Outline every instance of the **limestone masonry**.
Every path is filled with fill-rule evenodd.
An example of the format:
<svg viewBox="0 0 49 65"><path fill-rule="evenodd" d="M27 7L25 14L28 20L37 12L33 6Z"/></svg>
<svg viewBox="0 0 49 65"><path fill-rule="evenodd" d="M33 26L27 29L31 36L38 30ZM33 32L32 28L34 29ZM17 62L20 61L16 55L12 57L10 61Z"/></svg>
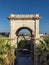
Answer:
<svg viewBox="0 0 49 65"><path fill-rule="evenodd" d="M18 15L20 14L14 15L16 14L11 14L8 18L10 21L10 38L14 40L10 42L13 44L17 43L17 39L16 41L17 37L17 35L15 34L19 28L21 28L25 27L30 29L31 31L32 29L32 33L34 36L34 38L39 38L40 37L39 32L39 21L41 17L40 18L39 14L37 14L31 15L33 14L26 15L22 14ZM36 42L38 41L37 39Z"/></svg>

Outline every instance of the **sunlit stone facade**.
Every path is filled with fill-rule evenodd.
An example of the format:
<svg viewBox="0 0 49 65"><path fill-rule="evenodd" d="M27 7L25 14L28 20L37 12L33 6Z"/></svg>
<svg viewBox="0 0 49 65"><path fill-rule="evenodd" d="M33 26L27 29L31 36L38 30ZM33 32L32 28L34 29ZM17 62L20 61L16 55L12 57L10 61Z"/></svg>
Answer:
<svg viewBox="0 0 49 65"><path fill-rule="evenodd" d="M11 40L11 44L14 45L16 45L16 49L17 47L17 37L16 33L18 29L22 28L26 28L25 27L31 30L32 31L32 35L34 35L34 37L32 37L32 40L34 40L34 46L35 44L34 48L39 42L39 37L40 39L39 30L39 21L41 17L40 18L39 14L37 14L31 15L33 14L26 15L22 14L18 15L19 14L14 15L16 14L11 14L8 18L10 22L10 36L9 36ZM35 57L37 57L34 53L34 57L35 61L34 59L35 63L34 65L37 65L37 58ZM35 50L34 49L34 51L35 51Z"/></svg>
<svg viewBox="0 0 49 65"><path fill-rule="evenodd" d="M10 38L14 40L10 42L13 44L14 44L18 41L16 40L17 38L16 34L15 34L18 29L22 27L26 27L32 30L32 35L33 33L34 37L36 40L35 39L36 43L37 43L39 36L40 38L39 31L39 22L40 18L39 14L29 15L19 15L11 14L8 18L10 21Z"/></svg>

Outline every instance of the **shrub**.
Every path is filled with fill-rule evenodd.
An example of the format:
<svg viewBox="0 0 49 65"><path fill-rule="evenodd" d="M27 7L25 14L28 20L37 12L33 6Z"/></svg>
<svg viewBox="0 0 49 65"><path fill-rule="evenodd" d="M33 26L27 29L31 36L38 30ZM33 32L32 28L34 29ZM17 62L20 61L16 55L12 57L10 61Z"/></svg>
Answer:
<svg viewBox="0 0 49 65"><path fill-rule="evenodd" d="M15 58L14 51L14 49L15 47L11 45L7 39L0 39L0 65L12 65Z"/></svg>

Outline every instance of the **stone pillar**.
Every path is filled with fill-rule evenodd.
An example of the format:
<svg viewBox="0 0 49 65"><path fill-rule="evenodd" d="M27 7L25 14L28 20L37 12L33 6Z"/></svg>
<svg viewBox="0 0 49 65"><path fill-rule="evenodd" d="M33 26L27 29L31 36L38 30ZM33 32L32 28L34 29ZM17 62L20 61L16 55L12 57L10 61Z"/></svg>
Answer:
<svg viewBox="0 0 49 65"><path fill-rule="evenodd" d="M39 43L39 37L40 39L39 30L39 22L40 18L39 14L36 14L34 20L34 28L35 28L34 30L35 42L37 46Z"/></svg>
<svg viewBox="0 0 49 65"><path fill-rule="evenodd" d="M35 40L31 38L31 58L32 62L31 60L32 64L33 65L37 65L37 62L38 58L37 60L38 56L36 54L36 49L35 44Z"/></svg>
<svg viewBox="0 0 49 65"><path fill-rule="evenodd" d="M34 56L34 65L39 65L39 60L38 62L39 58L38 60L38 54L35 53Z"/></svg>
<svg viewBox="0 0 49 65"><path fill-rule="evenodd" d="M36 14L34 20L34 29L35 27L34 32L34 65L38 65L38 54L36 54L36 48L39 43L39 37L40 39L39 32L39 20L40 18L38 14Z"/></svg>
<svg viewBox="0 0 49 65"><path fill-rule="evenodd" d="M31 61L32 65L34 65L34 40L32 40L32 35L31 38Z"/></svg>
<svg viewBox="0 0 49 65"><path fill-rule="evenodd" d="M15 29L13 21L14 21L14 19L10 19L10 34L9 38L11 39L11 44L16 46L17 48L17 37L15 33Z"/></svg>

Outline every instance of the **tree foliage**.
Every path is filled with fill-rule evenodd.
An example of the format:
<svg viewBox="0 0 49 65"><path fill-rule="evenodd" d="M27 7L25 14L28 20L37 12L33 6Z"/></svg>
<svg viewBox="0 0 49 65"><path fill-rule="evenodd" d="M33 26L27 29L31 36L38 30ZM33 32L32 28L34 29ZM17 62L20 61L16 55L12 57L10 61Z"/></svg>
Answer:
<svg viewBox="0 0 49 65"><path fill-rule="evenodd" d="M45 44L41 42L37 47L37 48L40 53L43 52L41 53L45 52L49 53L49 37L43 37L43 38L45 42Z"/></svg>
<svg viewBox="0 0 49 65"><path fill-rule="evenodd" d="M18 44L18 48L21 49L25 49L26 45L25 41L23 40L21 40Z"/></svg>
<svg viewBox="0 0 49 65"><path fill-rule="evenodd" d="M44 37L44 41L45 41L48 46L49 44L49 37Z"/></svg>
<svg viewBox="0 0 49 65"><path fill-rule="evenodd" d="M48 63L48 65L49 65L49 37L43 37L43 39L44 39L45 43L42 43L42 42L37 47L38 53L40 53L40 55L41 57L44 57L42 61L45 61L46 63ZM46 53L47 55L44 54ZM46 58L46 61L45 61ZM45 56L45 57L44 56ZM47 61L47 62L46 61Z"/></svg>
<svg viewBox="0 0 49 65"><path fill-rule="evenodd" d="M10 45L7 39L0 39L0 65L12 65L15 58L14 54L13 51L14 53L14 48L16 47L12 46L11 47L11 43Z"/></svg>
<svg viewBox="0 0 49 65"><path fill-rule="evenodd" d="M25 40L21 40L18 44L18 48L21 49L26 49L31 50L31 43L27 43L31 41Z"/></svg>

